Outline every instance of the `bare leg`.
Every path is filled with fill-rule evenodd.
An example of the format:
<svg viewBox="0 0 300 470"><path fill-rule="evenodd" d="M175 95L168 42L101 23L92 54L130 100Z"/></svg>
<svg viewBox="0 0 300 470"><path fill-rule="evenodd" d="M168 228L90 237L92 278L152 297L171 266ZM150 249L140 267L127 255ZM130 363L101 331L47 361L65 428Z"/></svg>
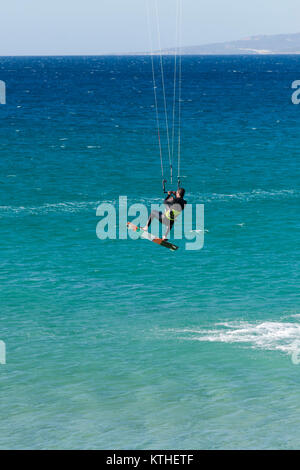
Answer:
<svg viewBox="0 0 300 470"><path fill-rule="evenodd" d="M151 213L146 225L143 227L141 228L146 231L147 231L150 226L153 219L154 218L156 218L160 220L160 215L158 211L155 211L151 212Z"/></svg>
<svg viewBox="0 0 300 470"><path fill-rule="evenodd" d="M166 223L167 227L165 233L163 237L164 240L167 240L167 237L169 233L173 226L174 222L172 221L170 221L167 225Z"/></svg>

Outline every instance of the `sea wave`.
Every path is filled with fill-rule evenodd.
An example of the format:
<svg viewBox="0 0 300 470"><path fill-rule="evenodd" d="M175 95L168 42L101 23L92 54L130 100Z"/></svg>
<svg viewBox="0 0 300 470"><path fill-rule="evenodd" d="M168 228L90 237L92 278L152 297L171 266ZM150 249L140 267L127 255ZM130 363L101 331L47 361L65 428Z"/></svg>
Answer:
<svg viewBox="0 0 300 470"><path fill-rule="evenodd" d="M231 202L232 200L241 202L245 202L257 200L267 200L290 199L298 199L300 196L300 190L294 189L271 190L265 191L267 190L257 189L252 191L246 192L241 192L225 194L223 193L198 193L197 196L198 200L207 203L217 201Z"/></svg>
<svg viewBox="0 0 300 470"><path fill-rule="evenodd" d="M99 204L104 203L119 204L119 199L115 200L87 201L65 201L53 203L45 203L39 206L0 206L0 217L7 217L45 214L53 212L62 213L75 213L96 210ZM248 192L241 192L229 194L217 193L200 193L187 195L188 202L193 204L194 200L198 203L223 202L228 202L232 201L245 202L256 200L298 199L300 196L300 190L292 189L284 189L282 190L267 191L263 190L255 190ZM163 202L161 198L153 197L137 199L139 198L128 197L127 204L140 203L144 203L145 205L154 204L159 204Z"/></svg>
<svg viewBox="0 0 300 470"><path fill-rule="evenodd" d="M0 217L11 217L20 216L37 215L41 215L49 213L75 213L89 211L95 211L100 202L94 201L90 201L82 202L75 201L71 202L46 203L42 205L38 206L0 206ZM110 201L104 201L107 202L112 202Z"/></svg>
<svg viewBox="0 0 300 470"><path fill-rule="evenodd" d="M193 328L175 329L171 330L177 339L194 341L209 342L236 343L243 344L251 348L267 350L277 350L288 354L292 354L300 350L300 324L295 322L270 321L260 322L233 321L231 322L216 323L213 328Z"/></svg>

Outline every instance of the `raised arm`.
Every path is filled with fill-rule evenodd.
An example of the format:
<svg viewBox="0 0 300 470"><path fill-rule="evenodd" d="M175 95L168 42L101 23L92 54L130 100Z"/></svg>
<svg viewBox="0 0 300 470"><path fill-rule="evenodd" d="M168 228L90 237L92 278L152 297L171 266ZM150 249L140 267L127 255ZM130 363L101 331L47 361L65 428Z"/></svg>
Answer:
<svg viewBox="0 0 300 470"><path fill-rule="evenodd" d="M164 201L165 203L169 202L170 203L174 201L174 196L177 194L173 191L168 191L168 193Z"/></svg>

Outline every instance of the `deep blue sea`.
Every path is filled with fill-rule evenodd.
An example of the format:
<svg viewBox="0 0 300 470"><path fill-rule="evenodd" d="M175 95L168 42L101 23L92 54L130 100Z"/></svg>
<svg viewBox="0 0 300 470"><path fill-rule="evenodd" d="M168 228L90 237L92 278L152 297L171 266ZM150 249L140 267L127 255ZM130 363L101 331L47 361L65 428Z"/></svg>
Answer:
<svg viewBox="0 0 300 470"><path fill-rule="evenodd" d="M6 364L0 364L0 449L300 449L300 364L291 358L300 350L299 263L299 198L300 106L293 105L291 83L300 78L300 56L182 57L182 172L187 202L205 204L205 239L202 251L185 251L183 241L178 241L179 250L175 253L144 240L100 240L96 235L96 208L101 202L118 203L119 194L128 196L128 203L152 204L163 199L150 58L132 57L33 57L0 59L0 79L7 83L7 105L0 105L0 268L0 339L6 343ZM169 120L172 116L173 60L167 56L164 61ZM167 153L161 90L158 82L159 107L164 157Z"/></svg>

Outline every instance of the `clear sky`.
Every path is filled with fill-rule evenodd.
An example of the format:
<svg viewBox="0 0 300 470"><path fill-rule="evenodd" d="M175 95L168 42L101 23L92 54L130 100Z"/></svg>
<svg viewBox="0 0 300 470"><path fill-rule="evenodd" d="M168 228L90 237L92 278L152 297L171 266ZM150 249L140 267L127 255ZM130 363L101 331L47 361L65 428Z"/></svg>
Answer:
<svg viewBox="0 0 300 470"><path fill-rule="evenodd" d="M0 55L51 55L121 53L149 50L147 30L146 0L7 0L0 7ZM254 34L272 34L300 32L300 0L183 0L183 39L182 44L186 46L238 39ZM162 47L174 47L176 0L158 0L162 35ZM148 0L153 4L155 0Z"/></svg>

